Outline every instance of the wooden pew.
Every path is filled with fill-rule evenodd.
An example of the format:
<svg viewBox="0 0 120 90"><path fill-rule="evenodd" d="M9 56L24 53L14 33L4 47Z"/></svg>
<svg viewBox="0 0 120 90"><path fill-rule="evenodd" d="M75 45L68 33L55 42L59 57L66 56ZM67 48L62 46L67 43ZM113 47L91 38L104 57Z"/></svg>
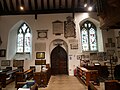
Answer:
<svg viewBox="0 0 120 90"><path fill-rule="evenodd" d="M101 82L100 85L96 85L96 83L94 86L93 82L89 81L88 90L120 90L120 83L116 80L106 80L105 82Z"/></svg>
<svg viewBox="0 0 120 90"><path fill-rule="evenodd" d="M120 90L120 82L119 84L118 80L106 80L105 83L105 90Z"/></svg>
<svg viewBox="0 0 120 90"><path fill-rule="evenodd" d="M83 67L77 67L77 75L78 79L82 80L85 84L86 85L88 86L89 81L95 81L96 83L98 76L98 70L90 70Z"/></svg>
<svg viewBox="0 0 120 90"><path fill-rule="evenodd" d="M38 87L46 87L48 84L49 80L51 76L51 71L50 66L49 69L48 67L46 71L36 72L35 71L33 76L35 81L38 85Z"/></svg>
<svg viewBox="0 0 120 90"><path fill-rule="evenodd" d="M25 84L26 84L26 80L29 80L33 78L33 75L34 69L30 69L28 70L27 70L23 72L16 72L15 86L16 88L20 88L21 87Z"/></svg>
<svg viewBox="0 0 120 90"><path fill-rule="evenodd" d="M98 65L94 66L84 66L86 69L91 70L98 70L98 73L99 77L107 78L109 75L108 67L106 66L102 66L100 65L96 66Z"/></svg>
<svg viewBox="0 0 120 90"><path fill-rule="evenodd" d="M0 81L3 88L7 87L6 86L6 85L15 80L15 73L20 71L18 70L20 69L11 70L7 70L9 69L5 70L5 69L1 72L0 73Z"/></svg>

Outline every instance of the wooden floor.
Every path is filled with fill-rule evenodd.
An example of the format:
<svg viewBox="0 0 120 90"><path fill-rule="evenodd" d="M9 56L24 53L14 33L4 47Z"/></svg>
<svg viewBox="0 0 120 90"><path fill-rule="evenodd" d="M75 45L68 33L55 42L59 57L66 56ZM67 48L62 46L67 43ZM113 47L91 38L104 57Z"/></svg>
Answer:
<svg viewBox="0 0 120 90"><path fill-rule="evenodd" d="M87 87L74 76L62 75L59 75L55 76L51 76L48 86L45 88L39 88L39 90L87 90ZM15 87L15 85L13 81L12 84L11 82L8 86L7 84L7 87L2 89L3 90L17 90Z"/></svg>

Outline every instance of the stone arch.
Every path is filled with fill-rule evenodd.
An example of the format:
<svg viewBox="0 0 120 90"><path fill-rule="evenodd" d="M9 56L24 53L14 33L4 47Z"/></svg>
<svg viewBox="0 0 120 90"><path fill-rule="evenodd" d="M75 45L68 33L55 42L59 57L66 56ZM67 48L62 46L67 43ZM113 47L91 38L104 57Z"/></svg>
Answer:
<svg viewBox="0 0 120 90"><path fill-rule="evenodd" d="M64 40L60 39L56 39L52 41L50 45L50 61L52 74L56 74L54 75L59 74L68 74L68 48L67 44Z"/></svg>
<svg viewBox="0 0 120 90"><path fill-rule="evenodd" d="M28 23L26 21L22 20L19 21L15 24L14 25L9 31L8 35L8 39L7 50L6 57L8 60L15 59L14 56L15 58L16 52L16 48L17 44L16 46L17 35L17 31L19 27L20 27L22 23L26 23L29 27L31 30L31 36L32 34L32 30ZM28 56L26 56L30 58L28 59L32 58L32 51L31 49L30 57ZM20 59L23 59L22 55L21 57L17 57ZM24 59L25 59L25 58L24 57Z"/></svg>

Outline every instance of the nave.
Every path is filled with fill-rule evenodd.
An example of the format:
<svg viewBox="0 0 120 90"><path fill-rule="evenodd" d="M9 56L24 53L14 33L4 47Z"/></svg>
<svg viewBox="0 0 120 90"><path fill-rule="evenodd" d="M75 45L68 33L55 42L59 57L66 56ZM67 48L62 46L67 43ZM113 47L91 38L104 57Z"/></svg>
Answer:
<svg viewBox="0 0 120 90"><path fill-rule="evenodd" d="M86 86L81 82L74 76L62 75L57 75L55 76L51 76L50 80L47 87L45 88L40 88L37 90L87 90L87 86ZM6 88L1 89L3 90L15 90L17 89L13 87L16 87L13 85L15 85L13 81L11 84L10 82L10 84L6 86Z"/></svg>

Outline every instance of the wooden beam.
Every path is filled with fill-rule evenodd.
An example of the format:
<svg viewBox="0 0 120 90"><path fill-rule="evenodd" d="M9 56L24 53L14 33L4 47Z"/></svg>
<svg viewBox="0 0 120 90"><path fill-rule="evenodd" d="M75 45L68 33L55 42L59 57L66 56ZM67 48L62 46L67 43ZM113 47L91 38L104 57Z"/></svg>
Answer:
<svg viewBox="0 0 120 90"><path fill-rule="evenodd" d="M9 10L6 0L3 0L4 9L5 11L9 11Z"/></svg>
<svg viewBox="0 0 120 90"><path fill-rule="evenodd" d="M68 7L68 0L65 0L65 5L67 9Z"/></svg>
<svg viewBox="0 0 120 90"><path fill-rule="evenodd" d="M56 5L55 0L53 0L53 7L55 10Z"/></svg>
<svg viewBox="0 0 120 90"><path fill-rule="evenodd" d="M20 9L20 5L18 0L16 0L16 11L19 11Z"/></svg>
<svg viewBox="0 0 120 90"><path fill-rule="evenodd" d="M109 29L120 29L120 26L112 25L114 26L110 26Z"/></svg>
<svg viewBox="0 0 120 90"><path fill-rule="evenodd" d="M71 3L71 8L74 9L75 5L75 0L72 0Z"/></svg>
<svg viewBox="0 0 120 90"><path fill-rule="evenodd" d="M21 0L21 6L23 6L24 8L25 3L24 5L24 0Z"/></svg>
<svg viewBox="0 0 120 90"><path fill-rule="evenodd" d="M37 0L34 0L35 11L36 10L38 10L38 5Z"/></svg>
<svg viewBox="0 0 120 90"><path fill-rule="evenodd" d="M29 10L33 10L31 0L28 0L29 8Z"/></svg>
<svg viewBox="0 0 120 90"><path fill-rule="evenodd" d="M46 9L42 10L31 10L33 11L29 10L31 11L26 11L21 13L20 11L10 12L3 12L1 13L0 11L1 15L29 15L42 14L49 14L62 13L73 13L76 12L77 13L82 12L80 13L87 12L85 10L80 8L81 9L74 9L74 12L73 11L73 10L69 8L67 8L61 9L63 8L59 9L55 10L57 9L52 9L48 10L50 9L44 10ZM94 12L93 10L92 12Z"/></svg>
<svg viewBox="0 0 120 90"><path fill-rule="evenodd" d="M80 0L77 0L77 8L80 8L81 6L81 4Z"/></svg>
<svg viewBox="0 0 120 90"><path fill-rule="evenodd" d="M93 0L90 0L90 5L93 5Z"/></svg>
<svg viewBox="0 0 120 90"><path fill-rule="evenodd" d="M2 8L1 0L0 2L0 11L3 11L3 6Z"/></svg>
<svg viewBox="0 0 120 90"><path fill-rule="evenodd" d="M61 0L59 0L59 8L63 7L61 6L62 4Z"/></svg>
<svg viewBox="0 0 120 90"><path fill-rule="evenodd" d="M106 5L104 4L107 3L103 0L96 0L97 4L96 2L97 6L96 4L98 15L102 13L100 12L104 12L105 10Z"/></svg>
<svg viewBox="0 0 120 90"><path fill-rule="evenodd" d="M47 0L47 8L50 9L50 4L49 0Z"/></svg>
<svg viewBox="0 0 120 90"><path fill-rule="evenodd" d="M44 9L44 0L41 0L41 9Z"/></svg>
<svg viewBox="0 0 120 90"><path fill-rule="evenodd" d="M84 0L84 4L87 4L87 0Z"/></svg>
<svg viewBox="0 0 120 90"><path fill-rule="evenodd" d="M12 0L9 0L10 6L10 11L15 11L14 6Z"/></svg>

